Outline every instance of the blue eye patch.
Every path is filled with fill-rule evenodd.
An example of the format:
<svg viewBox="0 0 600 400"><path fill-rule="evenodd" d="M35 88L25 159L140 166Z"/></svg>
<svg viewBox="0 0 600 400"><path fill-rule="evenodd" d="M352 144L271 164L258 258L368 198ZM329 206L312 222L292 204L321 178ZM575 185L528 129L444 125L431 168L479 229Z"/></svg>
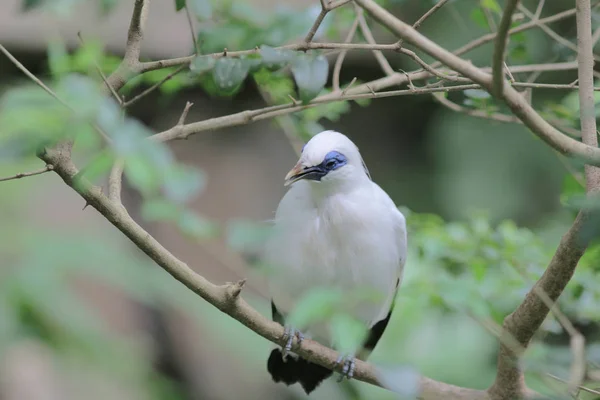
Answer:
<svg viewBox="0 0 600 400"><path fill-rule="evenodd" d="M331 151L325 156L323 162L321 164L326 171L332 171L346 164L347 164L347 158L343 154L336 151Z"/></svg>

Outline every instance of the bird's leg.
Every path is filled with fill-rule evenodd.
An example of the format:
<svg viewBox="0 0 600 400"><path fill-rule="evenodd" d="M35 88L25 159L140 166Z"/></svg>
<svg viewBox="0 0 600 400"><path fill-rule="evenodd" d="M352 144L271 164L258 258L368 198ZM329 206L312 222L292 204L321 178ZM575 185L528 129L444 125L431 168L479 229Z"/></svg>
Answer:
<svg viewBox="0 0 600 400"><path fill-rule="evenodd" d="M294 336L298 339L298 344L301 344L304 339L304 335L299 331L293 327L286 325L282 339L283 346L282 347L282 356L285 361L287 355L291 350L292 345Z"/></svg>
<svg viewBox="0 0 600 400"><path fill-rule="evenodd" d="M354 373L355 367L355 359L354 355L348 354L350 355L340 355L336 361L335 366L343 363L343 368L341 374L342 375L338 378L338 382L341 382L345 377L349 380L352 379Z"/></svg>

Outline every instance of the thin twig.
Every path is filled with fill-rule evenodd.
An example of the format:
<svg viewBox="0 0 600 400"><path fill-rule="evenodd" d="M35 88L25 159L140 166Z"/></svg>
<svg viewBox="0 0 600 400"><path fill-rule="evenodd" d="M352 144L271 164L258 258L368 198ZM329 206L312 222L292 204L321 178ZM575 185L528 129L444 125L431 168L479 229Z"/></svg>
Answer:
<svg viewBox="0 0 600 400"><path fill-rule="evenodd" d="M443 73L433 68L424 61L419 57L412 51L401 47L398 51L410 57L420 65L426 70L432 74L442 79L457 82L472 82L470 79L462 77L449 75Z"/></svg>
<svg viewBox="0 0 600 400"><path fill-rule="evenodd" d="M30 172L18 173L12 176L1 178L0 177L0 182L12 180L19 179L26 177L33 176L45 173L53 170L53 166L49 164L44 167L44 168L34 171Z"/></svg>
<svg viewBox="0 0 600 400"><path fill-rule="evenodd" d="M397 90L382 92L376 92L356 94L349 94L342 96L340 92L334 96L317 98L305 105L297 105L293 103L272 106L254 110L248 110L222 117L213 118L209 120L186 124L181 127L175 127L151 136L150 139L161 142L177 139L183 139L193 134L209 130L220 129L226 127L241 125L256 121L275 117L307 109L321 104L340 101L392 97L397 96L423 94L430 94L436 92L446 92L480 88L481 87L476 84L431 88L424 88L413 90Z"/></svg>
<svg viewBox="0 0 600 400"><path fill-rule="evenodd" d="M479 6L483 11L483 13L485 17L491 32L495 32L497 31L497 27L495 22L493 18L493 16L488 8L483 6Z"/></svg>
<svg viewBox="0 0 600 400"><path fill-rule="evenodd" d="M577 388L583 391L594 394L600 396L600 391L588 388L584 386L578 386ZM554 379L563 383L568 383L570 382L559 377L549 373L547 373L545 374L553 379Z"/></svg>
<svg viewBox="0 0 600 400"><path fill-rule="evenodd" d="M195 51L195 54L200 54L200 49L198 45L197 38L194 27L193 20L191 16L191 14L187 5L183 8L185 8L186 15L188 22L188 23L190 30Z"/></svg>
<svg viewBox="0 0 600 400"><path fill-rule="evenodd" d="M577 53L577 46L561 36L553 30L544 24L539 22L537 19L539 28L550 37L559 43L573 51ZM519 3L519 10L525 14L528 17L535 21L535 15L529 11L526 7Z"/></svg>
<svg viewBox="0 0 600 400"><path fill-rule="evenodd" d="M387 11L373 0L355 0L378 21L391 31L399 38L403 38L422 51L433 56L453 70L479 84L488 91L492 91L492 77L470 62L458 57L439 45L433 42ZM506 86L501 92L500 98L525 125L535 134L556 150L569 156L578 157L593 165L600 165L600 149L592 147L573 139L558 130L542 118L527 102L519 92L510 86ZM503 70L503 63L500 62L500 74Z"/></svg>
<svg viewBox="0 0 600 400"><path fill-rule="evenodd" d="M312 42L308 43L304 43L293 44L277 47L277 49L303 50L318 49L376 50L398 51L398 42L386 45L352 44L336 43L316 43ZM187 56L176 58L145 62L139 64L136 70L138 73L142 73L163 68L188 64L193 60L194 56ZM474 49L492 41L496 38L497 33L491 33L483 36L468 43L453 51L453 55L462 55ZM540 19L539 23L546 24L559 21L571 17L575 15L575 9L571 9ZM508 34L513 35L539 26L536 21L531 21L509 30ZM261 50L256 49L245 50L232 52L228 52L229 56L238 56L245 55L256 54ZM223 52L208 55L216 58L223 57ZM438 60L430 65L434 68L440 67L441 63ZM600 2L595 2L595 5L600 4ZM344 0L344 4L348 1Z"/></svg>
<svg viewBox="0 0 600 400"><path fill-rule="evenodd" d="M347 50L342 50L338 56L334 65L332 82L333 90L335 91L340 89L340 75L344 59L347 53ZM350 43L353 39L358 27L359 21L358 15L357 15L343 43ZM362 12L362 9L356 12Z"/></svg>
<svg viewBox="0 0 600 400"><path fill-rule="evenodd" d="M580 110L580 121L582 137L582 141L589 146L596 148L598 147L598 138L596 130L595 106L595 102L593 90L594 78L593 74L594 66L591 19L592 20L590 0L577 0L577 12L576 19L577 27L579 98ZM589 165L585 165L586 185L586 191L588 192L600 190L600 169Z"/></svg>
<svg viewBox="0 0 600 400"><path fill-rule="evenodd" d="M103 72L101 68L95 59L92 59L93 63L98 73L106 86L110 91L113 96L119 105L122 105L122 101L120 97L109 82L108 82L107 78ZM81 32L78 32L77 35L82 45L86 45L83 38Z"/></svg>
<svg viewBox="0 0 600 400"><path fill-rule="evenodd" d="M375 45L376 42L362 11L359 7L355 5L355 9L357 10L357 16L359 20L359 25L364 36L367 41L370 45ZM386 75L390 75L395 72L389 63L389 62L380 50L373 50L372 52L383 71Z"/></svg>
<svg viewBox="0 0 600 400"><path fill-rule="evenodd" d="M570 17L575 16L576 11L574 8L537 20L539 21L530 21L520 25L508 31L508 36L516 34L539 26L539 24L546 24L559 21ZM474 40L453 51L452 53L458 56L463 55L468 52L496 39L498 34L499 33L489 33ZM435 68L442 64L441 63L437 62L430 65ZM596 2L596 4L600 4L600 2Z"/></svg>
<svg viewBox="0 0 600 400"><path fill-rule="evenodd" d="M434 95L433 98L442 105L451 110L457 112L465 114L470 116L508 123L521 123L521 121L516 117L512 115L497 113L491 113L479 110L466 108L460 105L455 103L443 96L444 95L438 94L440 95Z"/></svg>
<svg viewBox="0 0 600 400"><path fill-rule="evenodd" d="M543 288L533 284L532 289L555 317L560 324L570 336L570 340L571 350L573 354L573 358L570 375L569 386L571 392L580 386L585 376L585 339L566 316L560 309L556 301L553 301ZM530 284L529 280L524 270L514 261L512 264L525 281Z"/></svg>
<svg viewBox="0 0 600 400"><path fill-rule="evenodd" d="M53 91L40 80L32 73L21 63L0 43L0 49L15 66L25 74L25 75L49 94L62 105L72 112L75 112L74 108L67 103L63 100ZM106 143L112 143L112 139L94 122L89 122L92 126Z"/></svg>
<svg viewBox="0 0 600 400"><path fill-rule="evenodd" d="M511 82L511 85L515 87L539 88L548 89L574 90L581 88L577 85L567 84L553 84L539 83L517 82ZM600 91L600 87L592 87L591 90L594 91Z"/></svg>
<svg viewBox="0 0 600 400"><path fill-rule="evenodd" d="M516 82L515 81L515 79L510 70L510 69L506 63L505 61L504 64L504 68L507 75L508 75L511 82L512 83Z"/></svg>
<svg viewBox="0 0 600 400"><path fill-rule="evenodd" d="M341 91L341 95L344 96L345 96L347 91L351 88L356 81L357 79L355 76L348 85Z"/></svg>
<svg viewBox="0 0 600 400"><path fill-rule="evenodd" d="M184 65L180 65L177 69L170 73L161 80L145 90L124 103L123 102L123 107L126 108L130 106L141 99L149 94L158 88L166 82L185 69L187 67Z"/></svg>
<svg viewBox="0 0 600 400"><path fill-rule="evenodd" d="M509 36L508 35L512 21L512 16L518 4L519 0L507 0L503 14L498 28L497 37L495 42L494 51L492 62L492 93L496 96L501 96L503 91L504 80L504 62L506 49Z"/></svg>
<svg viewBox="0 0 600 400"><path fill-rule="evenodd" d="M73 110L70 105L69 105L64 101L52 90L47 86L32 73L20 62L0 43L0 49L10 61L30 79L44 90L54 98L61 104L71 110Z"/></svg>
<svg viewBox="0 0 600 400"><path fill-rule="evenodd" d="M543 8L545 4L545 0L540 0L538 3L535 13L533 17L533 20L539 20L540 17L543 10Z"/></svg>
<svg viewBox="0 0 600 400"><path fill-rule="evenodd" d="M420 27L422 23L437 11L449 1L447 0L440 0L431 8L416 21L412 26L416 31L419 27ZM403 43L403 39L400 39L397 43L398 47L402 47Z"/></svg>

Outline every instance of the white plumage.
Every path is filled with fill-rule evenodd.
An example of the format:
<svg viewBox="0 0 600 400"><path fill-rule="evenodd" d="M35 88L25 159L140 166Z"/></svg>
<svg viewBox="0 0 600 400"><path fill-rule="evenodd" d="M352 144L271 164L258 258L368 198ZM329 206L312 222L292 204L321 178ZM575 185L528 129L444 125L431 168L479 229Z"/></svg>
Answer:
<svg viewBox="0 0 600 400"><path fill-rule="evenodd" d="M333 131L324 131L313 137L306 145L298 162L286 178L286 184L293 184L279 204L274 221L274 231L266 245L266 260L275 270L269 278L269 287L274 307L284 316L293 310L294 304L313 288L336 288L350 294L358 290L375 290L381 296L375 301L366 299L353 309L353 315L369 328L388 317L401 279L406 256L407 237L404 217L387 194L371 179L356 145L343 134ZM309 327L311 336L325 345L332 345L327 322ZM296 381L302 382L301 376Z"/></svg>

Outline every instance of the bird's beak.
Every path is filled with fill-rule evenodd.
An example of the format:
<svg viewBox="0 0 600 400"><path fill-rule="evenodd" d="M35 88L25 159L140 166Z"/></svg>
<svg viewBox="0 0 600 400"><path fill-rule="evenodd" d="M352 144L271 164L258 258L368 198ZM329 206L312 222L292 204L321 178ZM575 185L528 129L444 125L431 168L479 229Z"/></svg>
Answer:
<svg viewBox="0 0 600 400"><path fill-rule="evenodd" d="M320 166L307 167L298 162L293 169L289 171L285 178L284 186L288 186L295 182L303 179L307 179L320 181L320 180L325 174L323 170Z"/></svg>

